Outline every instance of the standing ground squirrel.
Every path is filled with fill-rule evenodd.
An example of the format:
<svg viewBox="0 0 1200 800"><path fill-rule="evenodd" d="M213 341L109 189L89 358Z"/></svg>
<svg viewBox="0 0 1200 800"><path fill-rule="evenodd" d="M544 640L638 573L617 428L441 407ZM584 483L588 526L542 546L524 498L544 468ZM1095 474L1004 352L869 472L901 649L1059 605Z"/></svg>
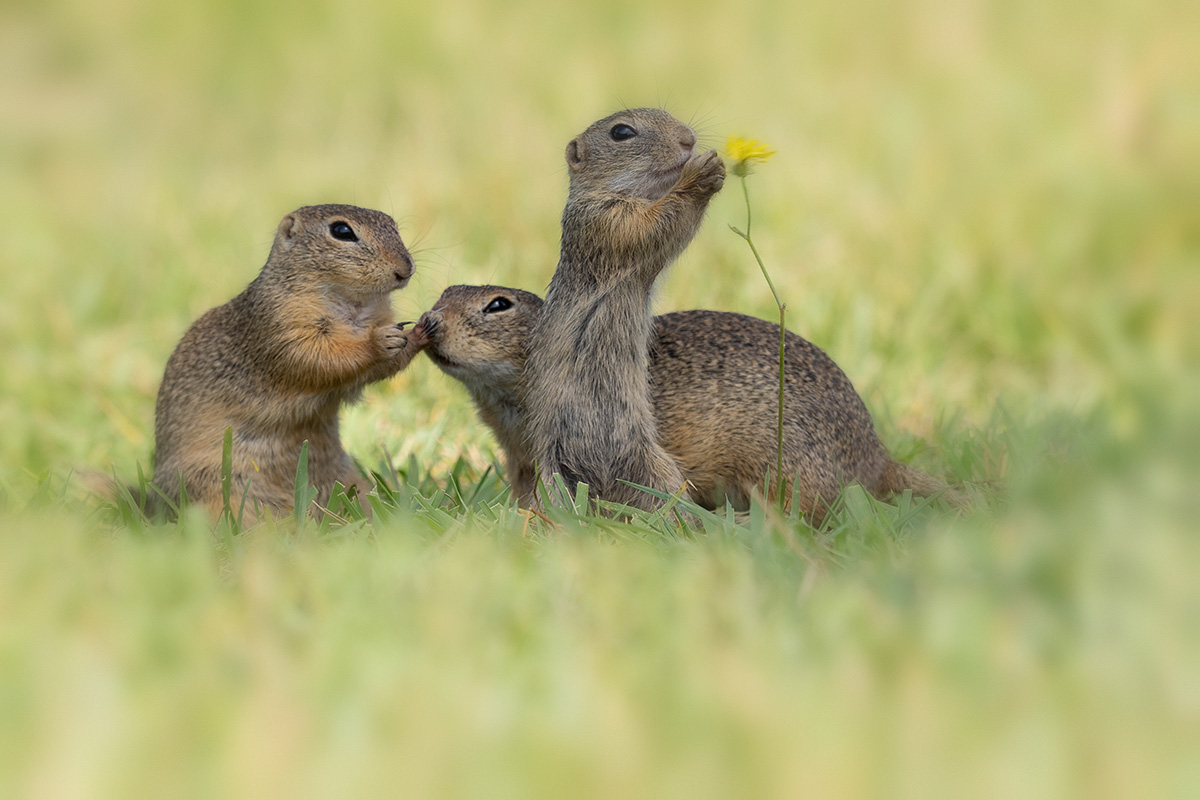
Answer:
<svg viewBox="0 0 1200 800"><path fill-rule="evenodd" d="M649 509L659 504L653 496L621 482L628 481L670 493L679 492L685 483L677 465L659 444L651 403L646 360L651 326L651 290L656 279L694 237L710 199L723 185L725 169L715 150L696 154L694 131L664 111L644 108L623 111L596 122L566 146L571 185L563 214L560 260L548 289L545 306L532 333L524 391L533 455L547 486L557 472L572 492L578 482L589 484L592 497Z"/></svg>
<svg viewBox="0 0 1200 800"><path fill-rule="evenodd" d="M224 431L232 426L232 502L236 510L248 485L247 518L255 519L254 500L279 514L291 509L302 441L309 441L308 471L321 503L327 502L335 481L366 486L340 443L338 424L339 406L358 397L366 384L392 376L407 365L424 344L422 336L406 334L393 320L389 294L407 283L414 265L392 218L381 212L345 205L320 205L301 208L282 219L267 261L258 277L238 296L201 316L187 331L167 363L156 406L156 486L177 503L181 479L190 500L218 514L222 507L221 467Z"/></svg>
<svg viewBox="0 0 1200 800"><path fill-rule="evenodd" d="M651 397L660 441L690 483L691 498L704 507L717 508L726 497L736 509L747 508L752 492L775 489L777 391L779 326L733 312L685 311L656 316L649 348ZM950 503L962 502L956 493L921 471L892 459L876 435L868 410L842 370L819 348L789 331L787 341L784 460L787 480L795 479L800 510L819 522L844 486L856 482L880 499L908 488L921 497L940 492ZM528 292L498 286L453 286L446 289L433 310L424 314L416 329L428 338L427 354L441 370L465 384L485 423L493 430L506 453L509 480L522 505L531 502L535 479L527 418L521 400L521 383L532 332L543 309L543 300Z"/></svg>

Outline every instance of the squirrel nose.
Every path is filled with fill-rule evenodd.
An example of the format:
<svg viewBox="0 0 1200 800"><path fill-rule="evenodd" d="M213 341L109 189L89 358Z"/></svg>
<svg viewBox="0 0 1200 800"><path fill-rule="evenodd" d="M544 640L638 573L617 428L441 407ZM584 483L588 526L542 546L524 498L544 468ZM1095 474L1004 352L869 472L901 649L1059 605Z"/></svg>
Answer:
<svg viewBox="0 0 1200 800"><path fill-rule="evenodd" d="M697 140L695 134L690 129L679 138L679 143L685 151L690 152L694 149Z"/></svg>
<svg viewBox="0 0 1200 800"><path fill-rule="evenodd" d="M410 254L406 251L402 252L401 264L393 271L398 280L402 281L411 277L415 271L415 264Z"/></svg>

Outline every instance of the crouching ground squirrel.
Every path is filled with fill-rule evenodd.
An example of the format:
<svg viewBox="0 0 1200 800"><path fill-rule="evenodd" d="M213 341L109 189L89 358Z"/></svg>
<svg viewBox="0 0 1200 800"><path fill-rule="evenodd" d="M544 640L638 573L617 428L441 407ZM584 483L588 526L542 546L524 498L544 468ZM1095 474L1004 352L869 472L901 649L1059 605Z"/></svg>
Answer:
<svg viewBox="0 0 1200 800"><path fill-rule="evenodd" d="M692 499L704 507L715 508L727 498L735 508L746 508L752 491L773 490L777 449L778 325L727 311L682 311L654 317L649 350L650 397L661 444L690 483ZM819 522L844 486L856 482L880 499L907 489L922 497L939 492L951 503L962 503L957 494L921 471L892 459L879 439L865 405L842 370L821 349L789 331L787 338L784 460L788 496L794 494L806 515ZM506 453L509 479L522 504L531 502L535 481L528 417L521 402L521 382L542 300L529 292L497 286L453 286L445 290L433 310L424 314L416 328L429 338L426 353L441 370L465 384L485 423L493 430Z"/></svg>
<svg viewBox="0 0 1200 800"><path fill-rule="evenodd" d="M285 514L292 505L301 444L308 440L308 474L322 504L328 500L335 481L368 488L339 441L338 412L342 403L357 399L365 385L391 376L406 366L425 343L420 335L407 334L393 320L389 294L407 283L415 267L392 218L384 213L346 205L320 205L301 208L282 219L267 261L258 277L238 296L201 316L187 331L167 363L157 400L155 485L176 503L181 482L191 500L218 514L222 507L221 469L224 431L232 427L232 501L236 509L248 487L247 519L256 519L255 503Z"/></svg>
<svg viewBox="0 0 1200 800"><path fill-rule="evenodd" d="M651 325L651 290L656 279L694 237L711 197L722 187L726 172L716 152L695 153L695 132L663 110L643 108L623 111L598 121L568 144L569 194L563 214L560 260L548 289L545 306L531 334L524 394L533 457L548 486L557 472L572 493L579 482L589 484L592 497L648 509L659 503L652 495L623 483L628 481L674 494L685 485L680 469L660 445L650 399L646 361Z"/></svg>

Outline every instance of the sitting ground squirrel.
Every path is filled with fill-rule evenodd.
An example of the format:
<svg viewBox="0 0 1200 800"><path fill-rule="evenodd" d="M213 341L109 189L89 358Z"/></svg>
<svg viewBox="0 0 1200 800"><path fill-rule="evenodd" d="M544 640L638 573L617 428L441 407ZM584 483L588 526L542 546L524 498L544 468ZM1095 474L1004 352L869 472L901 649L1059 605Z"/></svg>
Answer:
<svg viewBox="0 0 1200 800"><path fill-rule="evenodd" d="M775 495L779 325L735 313L711 311L681 311L655 317L649 349L650 395L661 445L678 464L695 503L713 510L727 499L735 509L746 509L754 491ZM787 497L792 497L792 478L801 510L818 524L845 485L856 482L880 499L907 489L922 497L940 492L951 504L962 504L959 495L922 471L891 459L875 432L869 412L842 370L819 348L789 331L787 341L784 458ZM521 398L521 383L532 332L544 305L541 299L529 292L497 286L453 286L446 289L433 310L425 313L415 329L429 340L425 352L441 370L465 384L485 423L493 430L506 454L509 479L522 506L531 503L535 486L531 436Z"/></svg>
<svg viewBox="0 0 1200 800"><path fill-rule="evenodd" d="M232 427L232 506L237 509L248 486L247 520L256 520L256 502L276 514L287 513L294 503L294 488L302 442L308 440L308 474L322 504L327 503L335 482L368 488L339 441L338 412L342 403L357 399L366 384L392 376L407 365L425 343L420 335L408 335L393 320L389 293L406 285L415 267L392 218L382 212L346 205L320 205L301 208L282 219L267 261L258 277L236 298L205 313L188 329L167 363L157 400L155 485L177 504L181 482L190 500L218 514L223 506L221 474L224 431Z"/></svg>
<svg viewBox="0 0 1200 800"><path fill-rule="evenodd" d="M565 152L570 174L569 194L562 218L561 255L531 339L524 391L533 456L547 487L553 491L552 476L559 473L571 493L579 482L588 484L593 498L649 509L661 504L656 498L623 482L627 481L670 493L680 492L685 483L677 465L660 445L651 405L646 362L652 317L650 292L656 279L694 237L711 197L722 187L726 171L716 151L696 153L694 131L662 110L643 108L619 112L595 123L569 143Z"/></svg>

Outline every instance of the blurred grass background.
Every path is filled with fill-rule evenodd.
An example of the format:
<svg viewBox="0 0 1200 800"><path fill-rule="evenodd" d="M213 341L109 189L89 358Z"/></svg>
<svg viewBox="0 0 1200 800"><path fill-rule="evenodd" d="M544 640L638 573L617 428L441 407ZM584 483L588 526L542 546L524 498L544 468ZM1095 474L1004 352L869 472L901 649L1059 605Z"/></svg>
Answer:
<svg viewBox="0 0 1200 800"><path fill-rule="evenodd" d="M1194 796L1200 792L1200 592L1195 588L1200 286L1200 7L1180 2L704 2L508 3L12 2L0 8L0 354L0 747L0 788L36 796L222 795L691 796ZM511 511L488 509L432 520L420 513L338 534L260 532L221 546L200 523L141 532L115 527L65 477L79 466L132 476L151 456L155 391L166 358L191 319L241 290L264 262L279 217L303 203L350 202L391 212L417 255L418 275L395 300L400 319L415 319L448 284L492 282L543 291L556 262L566 142L596 118L627 105L661 105L694 124L710 147L734 133L764 140L779 153L750 178L757 241L788 305L789 327L825 348L856 382L890 447L927 469L974 488L981 510L964 520L927 510L910 518L857 498L830 533L767 520L674 541L630 540L590 531L537 532ZM478 475L495 453L459 387L421 360L344 416L346 446L366 463L414 456L435 481L461 457ZM703 230L660 288L660 309L716 308L773 317L771 294L729 224L743 221L737 191L716 198Z"/></svg>

